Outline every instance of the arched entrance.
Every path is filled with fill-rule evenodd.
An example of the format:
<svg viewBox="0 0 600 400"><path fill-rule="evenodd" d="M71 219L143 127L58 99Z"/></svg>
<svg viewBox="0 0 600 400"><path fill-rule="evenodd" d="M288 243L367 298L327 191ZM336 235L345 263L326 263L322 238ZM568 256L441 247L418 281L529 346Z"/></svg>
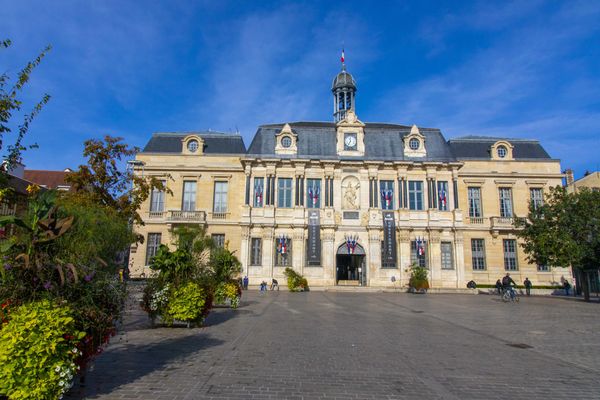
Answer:
<svg viewBox="0 0 600 400"><path fill-rule="evenodd" d="M343 286L366 286L367 280L367 273L364 248L360 244L356 243L353 249L345 243L338 247L336 254L336 284Z"/></svg>

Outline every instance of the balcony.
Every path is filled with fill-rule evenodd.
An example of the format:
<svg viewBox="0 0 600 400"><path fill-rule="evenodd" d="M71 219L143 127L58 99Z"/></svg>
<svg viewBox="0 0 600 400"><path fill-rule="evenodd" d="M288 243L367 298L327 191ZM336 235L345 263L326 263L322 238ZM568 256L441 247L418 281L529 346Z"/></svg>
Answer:
<svg viewBox="0 0 600 400"><path fill-rule="evenodd" d="M514 224L514 219L511 217L491 217L492 229L513 229L514 227L513 222Z"/></svg>
<svg viewBox="0 0 600 400"><path fill-rule="evenodd" d="M149 211L148 216L149 219L163 219L165 215L165 212L163 211Z"/></svg>
<svg viewBox="0 0 600 400"><path fill-rule="evenodd" d="M168 212L167 221L170 222L193 223L202 223L206 222L206 215L205 211L190 211L172 210Z"/></svg>
<svg viewBox="0 0 600 400"><path fill-rule="evenodd" d="M486 218L484 217L467 217L467 220L470 225L481 225L485 224L486 220Z"/></svg>
<svg viewBox="0 0 600 400"><path fill-rule="evenodd" d="M222 220L227 219L227 217L229 213L227 212L211 212L210 215L211 215L211 219L216 220Z"/></svg>

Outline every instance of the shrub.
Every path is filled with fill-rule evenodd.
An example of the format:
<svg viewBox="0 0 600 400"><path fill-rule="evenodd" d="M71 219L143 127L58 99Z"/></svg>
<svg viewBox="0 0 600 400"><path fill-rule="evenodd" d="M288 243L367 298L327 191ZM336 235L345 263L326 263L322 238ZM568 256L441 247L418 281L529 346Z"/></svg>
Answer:
<svg viewBox="0 0 600 400"><path fill-rule="evenodd" d="M203 311L206 300L205 290L200 287L197 283L189 282L179 288L172 289L169 294L168 305L167 303L165 312L162 315L166 323L172 324L174 320L189 322L195 322L199 324L203 322Z"/></svg>
<svg viewBox="0 0 600 400"><path fill-rule="evenodd" d="M221 282L217 287L215 291L215 303L220 304L224 304L228 298L231 303L231 308L236 309L239 305L241 295L241 291L238 283L232 282Z"/></svg>
<svg viewBox="0 0 600 400"><path fill-rule="evenodd" d="M11 310L9 321L3 324L0 333L0 393L8 396L11 400L30 399L53 399L60 398L71 387L77 368L74 361L82 354L76 345L86 334L76 329L71 309L64 305L58 306L46 299L36 302L26 303Z"/></svg>
<svg viewBox="0 0 600 400"><path fill-rule="evenodd" d="M413 288L417 290L428 289L429 285L427 274L428 276L428 271L426 268L418 266L414 263L410 268L411 275L409 281L409 287Z"/></svg>
<svg viewBox="0 0 600 400"><path fill-rule="evenodd" d="M307 280L303 276L299 274L291 268L285 268L284 274L287 279L287 284L288 288L291 292L306 291L309 289Z"/></svg>

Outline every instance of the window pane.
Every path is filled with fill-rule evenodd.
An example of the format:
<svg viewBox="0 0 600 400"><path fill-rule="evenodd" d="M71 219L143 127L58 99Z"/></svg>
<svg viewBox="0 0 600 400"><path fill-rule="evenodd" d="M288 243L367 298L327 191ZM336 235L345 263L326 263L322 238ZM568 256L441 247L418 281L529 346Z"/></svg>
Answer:
<svg viewBox="0 0 600 400"><path fill-rule="evenodd" d="M291 266L292 262L292 240L289 238L283 237L279 237L275 239L275 255L276 253L275 262L275 266Z"/></svg>
<svg viewBox="0 0 600 400"><path fill-rule="evenodd" d="M427 263L427 245L426 241L422 240L416 241L411 241L411 264L415 264L421 267L428 268Z"/></svg>
<svg viewBox="0 0 600 400"><path fill-rule="evenodd" d="M161 240L161 233L148 233L147 241L146 256L146 265L149 265L151 258L155 256L158 248L160 246Z"/></svg>
<svg viewBox="0 0 600 400"><path fill-rule="evenodd" d="M320 208L321 198L321 179L306 179L306 204L308 208Z"/></svg>
<svg viewBox="0 0 600 400"><path fill-rule="evenodd" d="M438 181L437 184L438 205L438 209L442 211L446 211L449 209L448 204L448 182L446 181Z"/></svg>
<svg viewBox="0 0 600 400"><path fill-rule="evenodd" d="M472 264L473 270L486 270L485 259L485 250L484 239L472 239L471 242L472 260Z"/></svg>
<svg viewBox="0 0 600 400"><path fill-rule="evenodd" d="M262 242L260 238L252 238L251 243L251 265L255 266L263 264L262 263L262 256L261 252L262 248Z"/></svg>
<svg viewBox="0 0 600 400"><path fill-rule="evenodd" d="M511 188L499 188L500 198L500 217L510 218L513 216L512 209L512 192Z"/></svg>
<svg viewBox="0 0 600 400"><path fill-rule="evenodd" d="M225 245L225 234L212 234L211 236L216 247L218 247L223 248Z"/></svg>
<svg viewBox="0 0 600 400"><path fill-rule="evenodd" d="M534 209L538 209L539 207L543 205L543 190L540 188L534 188L530 189L530 195L531 203Z"/></svg>
<svg viewBox="0 0 600 400"><path fill-rule="evenodd" d="M479 187L469 187L468 190L469 213L469 217L482 217L481 206L481 193Z"/></svg>
<svg viewBox="0 0 600 400"><path fill-rule="evenodd" d="M518 269L517 264L516 244L516 240L512 239L504 239L503 242L504 258L505 270L510 271L514 271Z"/></svg>
<svg viewBox="0 0 600 400"><path fill-rule="evenodd" d="M453 269L453 262L452 243L450 242L441 242L441 268L444 269Z"/></svg>
<svg viewBox="0 0 600 400"><path fill-rule="evenodd" d="M287 208L292 208L292 178L278 178L278 207Z"/></svg>
<svg viewBox="0 0 600 400"><path fill-rule="evenodd" d="M182 206L183 211L195 211L196 187L196 181L184 181L183 205Z"/></svg>
<svg viewBox="0 0 600 400"><path fill-rule="evenodd" d="M157 190L156 188L152 190L151 195L151 202L150 211L155 212L160 212L164 211L164 202L165 192L160 190ZM161 181L164 187L165 185L166 187L166 181Z"/></svg>
<svg viewBox="0 0 600 400"><path fill-rule="evenodd" d="M222 182L218 181L214 183L214 195L213 208L213 212L219 213L223 213L227 212L227 202L228 182Z"/></svg>
<svg viewBox="0 0 600 400"><path fill-rule="evenodd" d="M264 178L260 177L260 178L256 177L258 178L254 178L254 199L253 203L254 207L263 207L264 191Z"/></svg>
<svg viewBox="0 0 600 400"><path fill-rule="evenodd" d="M381 180L380 183L380 190L381 208L384 210L394 210L394 181L386 180Z"/></svg>
<svg viewBox="0 0 600 400"><path fill-rule="evenodd" d="M409 208L412 210L423 210L423 198L422 181L409 181Z"/></svg>

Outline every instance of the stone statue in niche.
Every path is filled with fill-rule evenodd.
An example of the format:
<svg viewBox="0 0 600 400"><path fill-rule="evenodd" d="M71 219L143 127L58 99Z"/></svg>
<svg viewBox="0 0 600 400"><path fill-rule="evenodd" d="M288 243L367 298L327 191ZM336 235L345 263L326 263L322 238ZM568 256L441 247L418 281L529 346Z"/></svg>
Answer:
<svg viewBox="0 0 600 400"><path fill-rule="evenodd" d="M344 190L343 200L343 209L355 210L359 209L359 193L360 183L356 177L347 177L343 182L342 186Z"/></svg>

